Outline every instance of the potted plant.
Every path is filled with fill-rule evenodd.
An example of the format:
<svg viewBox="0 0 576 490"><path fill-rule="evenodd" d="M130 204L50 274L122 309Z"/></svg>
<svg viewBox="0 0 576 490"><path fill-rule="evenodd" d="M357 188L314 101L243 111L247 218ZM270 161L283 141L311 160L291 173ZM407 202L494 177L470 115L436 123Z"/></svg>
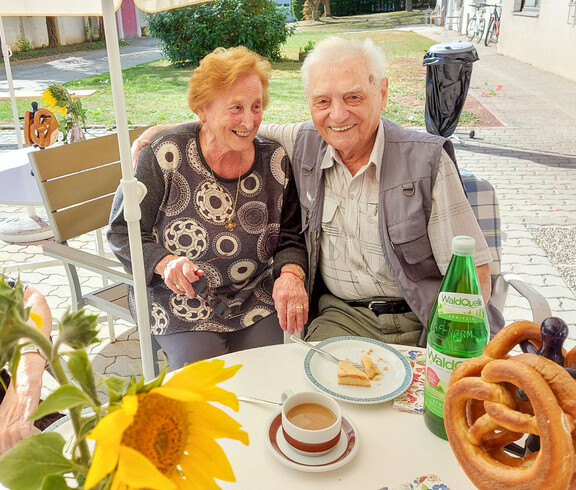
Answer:
<svg viewBox="0 0 576 490"><path fill-rule="evenodd" d="M63 118L60 128L63 134L64 141L70 143L81 141L86 139L84 133L85 120L86 114L79 99L74 99L68 90L61 85L52 84L42 94L44 104L54 113L59 112Z"/></svg>

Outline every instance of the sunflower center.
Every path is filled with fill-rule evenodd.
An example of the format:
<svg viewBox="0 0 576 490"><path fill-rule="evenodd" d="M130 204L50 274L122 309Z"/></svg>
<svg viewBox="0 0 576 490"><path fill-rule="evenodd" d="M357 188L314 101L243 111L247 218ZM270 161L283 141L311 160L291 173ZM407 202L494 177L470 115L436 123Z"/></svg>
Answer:
<svg viewBox="0 0 576 490"><path fill-rule="evenodd" d="M168 476L176 467L184 451L187 439L189 422L187 410L182 402L156 394L143 393L138 396L138 408L133 422L125 431L122 438L122 444L140 452L155 465L157 469Z"/></svg>

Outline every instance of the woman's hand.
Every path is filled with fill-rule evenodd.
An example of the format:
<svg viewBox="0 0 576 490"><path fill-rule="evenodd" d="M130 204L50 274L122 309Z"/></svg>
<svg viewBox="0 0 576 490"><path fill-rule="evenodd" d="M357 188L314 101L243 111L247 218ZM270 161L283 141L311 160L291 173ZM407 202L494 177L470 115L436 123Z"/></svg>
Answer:
<svg viewBox="0 0 576 490"><path fill-rule="evenodd" d="M169 125L159 125L153 126L144 131L133 143L131 147L131 152L133 167L133 169L136 169L138 159L138 155L140 151L144 146L148 145L158 131L176 126L173 124Z"/></svg>
<svg viewBox="0 0 576 490"><path fill-rule="evenodd" d="M302 332L308 320L308 296L306 292L304 278L300 274L290 273L283 273L276 280L274 284L272 296L274 300L276 309L281 327L291 335L296 331Z"/></svg>
<svg viewBox="0 0 576 490"><path fill-rule="evenodd" d="M169 255L160 260L154 271L162 276L167 287L176 294L186 294L189 298L193 298L197 295L192 284L197 281L204 273L196 267L188 258Z"/></svg>

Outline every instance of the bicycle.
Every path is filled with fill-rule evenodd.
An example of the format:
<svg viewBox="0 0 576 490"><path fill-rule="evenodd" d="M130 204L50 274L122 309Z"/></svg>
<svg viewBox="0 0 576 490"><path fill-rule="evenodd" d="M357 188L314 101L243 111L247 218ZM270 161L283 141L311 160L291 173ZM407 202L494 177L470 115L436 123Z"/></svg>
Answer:
<svg viewBox="0 0 576 490"><path fill-rule="evenodd" d="M494 40L495 43L497 43L500 29L500 22L502 9L502 5L493 5L494 9L491 14L485 39L485 46L487 46Z"/></svg>
<svg viewBox="0 0 576 490"><path fill-rule="evenodd" d="M476 42L481 42L484 35L485 24L485 20L484 18L487 4L471 4L475 9L474 15L469 19L466 30L466 36L469 41L473 41L477 37L478 41Z"/></svg>

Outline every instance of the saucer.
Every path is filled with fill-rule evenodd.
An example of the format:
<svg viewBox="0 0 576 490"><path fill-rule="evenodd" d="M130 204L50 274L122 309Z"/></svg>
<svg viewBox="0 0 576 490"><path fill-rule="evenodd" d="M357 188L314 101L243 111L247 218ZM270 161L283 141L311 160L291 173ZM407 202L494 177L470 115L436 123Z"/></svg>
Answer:
<svg viewBox="0 0 576 490"><path fill-rule="evenodd" d="M354 423L344 415L342 415L342 430L340 439L336 446L326 454L318 456L307 456L295 450L285 441L282 430L281 423L282 419L281 412L279 412L271 418L267 426L266 433L266 442L273 455L282 463L289 467L300 471L311 472L324 472L333 470L341 467L348 463L356 456L359 447L358 430Z"/></svg>

